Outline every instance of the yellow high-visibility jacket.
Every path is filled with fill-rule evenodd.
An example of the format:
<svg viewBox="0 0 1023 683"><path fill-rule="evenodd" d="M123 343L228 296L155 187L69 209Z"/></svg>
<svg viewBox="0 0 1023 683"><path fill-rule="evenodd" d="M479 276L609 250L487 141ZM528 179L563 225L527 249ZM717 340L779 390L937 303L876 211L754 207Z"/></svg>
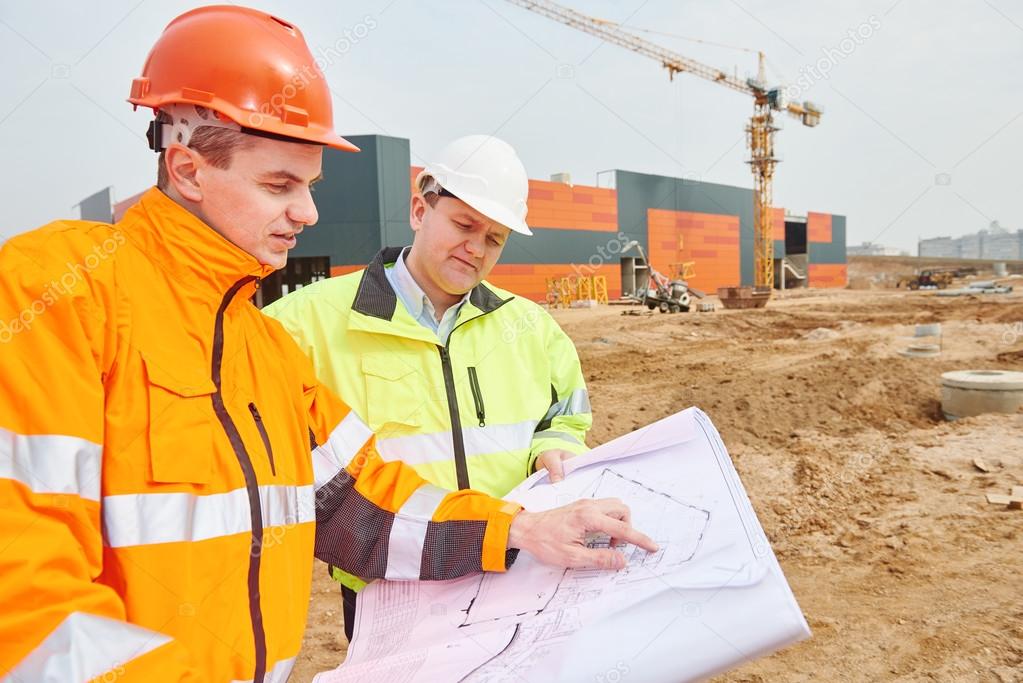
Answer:
<svg viewBox="0 0 1023 683"><path fill-rule="evenodd" d="M508 528L518 508L473 491L448 492L423 481L411 468L379 458L371 429L316 378L310 363L281 325L260 313L248 300L269 270L154 188L115 225L75 221L57 222L9 240L0 250L0 641L0 679L18 681L84 681L101 675L123 680L174 681L286 680L299 650L306 619L313 556L362 576L408 579L444 579L479 570L503 571L514 556L507 548Z"/></svg>
<svg viewBox="0 0 1023 683"><path fill-rule="evenodd" d="M352 407L377 435L377 447L384 460L403 460L430 482L448 490L472 488L501 497L531 474L538 454L555 448L577 453L586 451L584 438L593 421L589 401L575 346L548 313L536 304L485 282L474 288L460 310L445 346L434 333L415 320L396 296L383 270L394 265L402 248L384 248L365 270L307 285L262 309L282 323L312 360L317 375ZM330 575L353 590L361 590L366 582L334 566Z"/></svg>
<svg viewBox="0 0 1023 683"><path fill-rule="evenodd" d="M476 287L461 308L446 345L442 345L436 334L415 320L398 299L383 270L393 266L402 248L385 248L365 270L312 283L264 308L264 313L280 321L312 360L317 376L347 402L377 434L377 446L384 460L402 459L432 483L447 489L473 488L501 497L530 475L537 454L555 447L577 453L586 451L584 440L593 418L575 346L548 313L534 303L484 282Z"/></svg>

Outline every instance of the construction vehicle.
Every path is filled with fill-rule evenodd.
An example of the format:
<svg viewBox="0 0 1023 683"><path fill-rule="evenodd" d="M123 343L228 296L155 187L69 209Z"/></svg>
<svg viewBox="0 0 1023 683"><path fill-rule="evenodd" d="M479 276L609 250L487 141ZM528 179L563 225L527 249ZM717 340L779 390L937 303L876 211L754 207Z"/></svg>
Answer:
<svg viewBox="0 0 1023 683"><path fill-rule="evenodd" d="M671 279L659 272L650 264L642 247L636 240L632 240L623 246L621 253L625 254L629 249L636 248L649 271L648 282L646 287L636 292L632 299L647 306L651 311L656 309L663 313L689 312L691 305L692 297L703 298L704 294L698 290L690 288L685 280L679 279Z"/></svg>
<svg viewBox="0 0 1023 683"><path fill-rule="evenodd" d="M958 275L958 270L955 268L924 269L918 274L901 278L896 285L899 289L904 286L911 290L926 289L944 289L948 287Z"/></svg>
<svg viewBox="0 0 1023 683"><path fill-rule="evenodd" d="M778 129L773 120L773 111L784 111L800 120L803 125L813 128L819 124L822 110L811 102L786 102L782 86L768 87L766 82L764 53L758 52L758 73L756 78L743 79L684 56L626 31L619 24L587 15L547 0L507 0L513 4L656 60L667 69L672 80L675 74L687 72L753 97L754 113L746 129L750 157L749 162L754 178L754 288L769 297L774 285L774 240L772 220L772 181L775 167L779 160L774 153L774 134Z"/></svg>
<svg viewBox="0 0 1023 683"><path fill-rule="evenodd" d="M769 292L762 289L757 289L750 287L719 287L717 293L718 297L722 305L726 309L736 309L763 308L766 304L769 298Z"/></svg>

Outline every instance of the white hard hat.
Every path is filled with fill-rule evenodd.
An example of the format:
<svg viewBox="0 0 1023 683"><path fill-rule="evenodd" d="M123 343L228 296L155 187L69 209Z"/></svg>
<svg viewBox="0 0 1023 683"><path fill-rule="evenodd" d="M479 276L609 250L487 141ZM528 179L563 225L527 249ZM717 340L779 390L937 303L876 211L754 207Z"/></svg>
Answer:
<svg viewBox="0 0 1023 683"><path fill-rule="evenodd" d="M511 145L497 138L485 135L468 135L449 143L417 176L415 185L421 193L431 178L442 188L492 220L520 234L531 235L531 231L525 221L527 212L528 178L524 167Z"/></svg>

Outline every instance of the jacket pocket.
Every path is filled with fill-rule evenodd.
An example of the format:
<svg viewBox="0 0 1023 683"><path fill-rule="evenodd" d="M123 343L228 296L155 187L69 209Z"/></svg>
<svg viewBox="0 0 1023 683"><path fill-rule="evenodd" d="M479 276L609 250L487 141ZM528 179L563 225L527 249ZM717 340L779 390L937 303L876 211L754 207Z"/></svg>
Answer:
<svg viewBox="0 0 1023 683"><path fill-rule="evenodd" d="M473 397L475 409L479 427L485 427L486 414L482 394L477 375L477 369L471 366L467 368L470 387Z"/></svg>
<svg viewBox="0 0 1023 683"><path fill-rule="evenodd" d="M276 477L276 470L272 447L268 432L264 422L254 402L251 402L247 405L252 416L260 436L268 458L272 475Z"/></svg>
<svg viewBox="0 0 1023 683"><path fill-rule="evenodd" d="M388 432L405 433L418 429L422 424L424 406L430 400L428 383L424 379L421 356L392 353L368 353L363 355L361 364L366 386L366 399L365 420L370 428L386 438Z"/></svg>
<svg viewBox="0 0 1023 683"><path fill-rule="evenodd" d="M216 388L211 379L189 371L172 369L187 366L178 359L175 363L158 361L143 355L148 385L148 434L150 458L150 477L152 481L162 483L186 483L205 484L211 480L214 461L214 427L215 417L211 400Z"/></svg>

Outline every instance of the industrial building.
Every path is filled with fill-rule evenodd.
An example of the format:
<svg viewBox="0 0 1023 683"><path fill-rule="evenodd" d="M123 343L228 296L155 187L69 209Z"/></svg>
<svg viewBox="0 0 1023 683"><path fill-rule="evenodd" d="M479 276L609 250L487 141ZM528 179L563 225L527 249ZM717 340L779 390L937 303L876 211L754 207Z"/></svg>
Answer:
<svg viewBox="0 0 1023 683"><path fill-rule="evenodd" d="M1003 227L996 221L992 221L988 228L956 238L942 237L923 239L918 242L918 257L938 258L1009 260L1023 259L1023 230L1011 231Z"/></svg>
<svg viewBox="0 0 1023 683"><path fill-rule="evenodd" d="M527 221L535 233L530 238L513 234L488 281L533 300L543 300L547 292L546 279L572 276L604 276L611 299L646 287L647 265L635 249L622 250L633 239L643 246L654 269L671 276L690 264L689 286L712 294L719 286L753 285L754 255L753 193L750 189L692 180L620 170L601 172L599 187L567 183L561 180L531 180ZM408 217L413 179L420 169L412 164L408 139L370 135L347 137L363 151L355 154L324 150L322 182L315 189L320 222L302 234L286 268L267 279L262 290L263 304L316 279L352 272L366 265L381 247L409 244L412 237ZM773 219L776 286L781 286L783 268L787 287L844 287L847 283L845 216L819 212L795 215L775 207ZM100 193L81 202L83 217L109 220L109 195ZM117 219L137 198L132 197L112 207Z"/></svg>
<svg viewBox="0 0 1023 683"><path fill-rule="evenodd" d="M851 245L847 247L847 256L910 256L909 252L895 247L891 247L871 242L864 242L859 245Z"/></svg>

